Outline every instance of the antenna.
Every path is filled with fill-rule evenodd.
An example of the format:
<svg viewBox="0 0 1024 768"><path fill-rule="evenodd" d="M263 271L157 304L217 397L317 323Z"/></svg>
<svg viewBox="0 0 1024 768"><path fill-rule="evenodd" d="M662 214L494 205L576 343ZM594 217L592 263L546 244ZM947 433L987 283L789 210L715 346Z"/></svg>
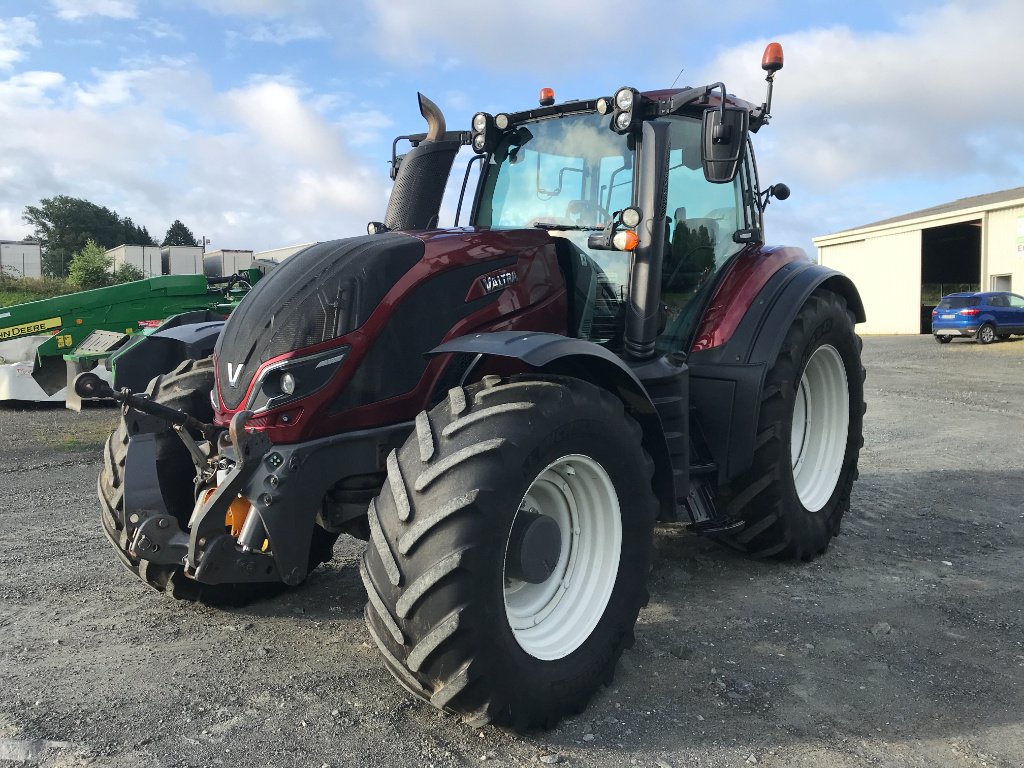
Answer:
<svg viewBox="0 0 1024 768"><path fill-rule="evenodd" d="M674 87L678 81L682 74L685 68L685 64L679 71L679 72L675 78L670 86L670 89Z"/></svg>

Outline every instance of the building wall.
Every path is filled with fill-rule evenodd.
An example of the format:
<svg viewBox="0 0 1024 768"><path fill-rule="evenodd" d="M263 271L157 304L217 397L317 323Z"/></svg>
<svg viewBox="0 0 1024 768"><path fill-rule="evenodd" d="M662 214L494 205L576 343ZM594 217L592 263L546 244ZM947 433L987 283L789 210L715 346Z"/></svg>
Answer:
<svg viewBox="0 0 1024 768"><path fill-rule="evenodd" d="M921 240L920 229L907 232L873 237L857 241L825 246L819 248L819 262L846 274L856 285L863 301L867 318L866 322L858 326L858 332L865 334L918 334L920 329Z"/></svg>
<svg viewBox="0 0 1024 768"><path fill-rule="evenodd" d="M1024 206L989 212L983 235L982 290L992 290L992 275L1011 275L1011 291L1024 296Z"/></svg>
<svg viewBox="0 0 1024 768"><path fill-rule="evenodd" d="M0 265L3 269L4 273L19 277L27 277L38 278L42 276L41 249L39 243L11 242L0 242Z"/></svg>

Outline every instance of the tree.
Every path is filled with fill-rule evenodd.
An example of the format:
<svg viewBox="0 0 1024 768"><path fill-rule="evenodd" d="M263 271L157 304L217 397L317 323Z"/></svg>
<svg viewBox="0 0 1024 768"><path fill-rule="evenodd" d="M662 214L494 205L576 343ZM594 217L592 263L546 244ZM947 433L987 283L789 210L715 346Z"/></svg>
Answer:
<svg viewBox="0 0 1024 768"><path fill-rule="evenodd" d="M144 273L139 268L132 264L124 261L114 272L114 282L119 284L141 280L145 278Z"/></svg>
<svg viewBox="0 0 1024 768"><path fill-rule="evenodd" d="M68 279L74 285L80 289L89 289L103 287L111 284L113 280L112 271L113 259L105 253L105 249L95 241L90 239L80 252L76 253L70 263Z"/></svg>
<svg viewBox="0 0 1024 768"><path fill-rule="evenodd" d="M119 244L126 244L150 246L154 246L158 245L148 231L146 227L135 224L130 217L125 217L122 221L122 235Z"/></svg>
<svg viewBox="0 0 1024 768"><path fill-rule="evenodd" d="M120 243L124 224L115 212L85 200L62 195L51 198L42 199L39 206L27 206L22 219L34 228L34 235L44 248L43 267L45 272L52 276L65 276L74 254L81 252L90 240L106 249Z"/></svg>
<svg viewBox="0 0 1024 768"><path fill-rule="evenodd" d="M164 246L198 246L199 243L192 232L181 221L176 219L169 228L161 245Z"/></svg>
<svg viewBox="0 0 1024 768"><path fill-rule="evenodd" d="M39 240L44 250L43 261L44 272L52 276L66 276L73 255L82 251L90 240L105 250L121 244L156 245L147 228L136 225L129 217L122 218L114 211L86 200L62 195L51 198L41 199L39 206L26 206L22 219L34 228L33 236Z"/></svg>

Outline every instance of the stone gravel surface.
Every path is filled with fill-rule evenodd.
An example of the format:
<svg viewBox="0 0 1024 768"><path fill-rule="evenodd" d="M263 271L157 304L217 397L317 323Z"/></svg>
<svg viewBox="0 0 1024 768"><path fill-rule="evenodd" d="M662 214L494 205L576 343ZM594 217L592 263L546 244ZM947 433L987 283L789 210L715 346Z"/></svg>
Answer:
<svg viewBox="0 0 1024 768"><path fill-rule="evenodd" d="M0 765L85 766L467 766L471 765L682 766L988 766L1020 768L1024 758L1024 339L984 346L962 340L941 347L926 336L865 339L867 417L860 475L842 534L825 556L809 564L751 561L677 528L659 528L650 606L641 613L635 647L624 655L613 685L599 693L586 712L550 731L522 737L492 728L476 731L410 697L385 671L361 621L364 597L356 565L362 542L343 538L332 563L316 571L304 586L274 600L230 611L176 602L137 583L121 566L101 533L95 491L102 442L118 414L111 408L89 408L80 415L50 407L0 407Z"/></svg>

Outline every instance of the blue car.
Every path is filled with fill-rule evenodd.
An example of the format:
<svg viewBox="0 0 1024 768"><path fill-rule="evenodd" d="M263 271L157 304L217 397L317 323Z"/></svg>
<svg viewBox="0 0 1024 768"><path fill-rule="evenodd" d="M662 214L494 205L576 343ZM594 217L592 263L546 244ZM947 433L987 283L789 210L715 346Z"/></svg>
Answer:
<svg viewBox="0 0 1024 768"><path fill-rule="evenodd" d="M949 343L954 336L975 337L979 343L988 344L998 339L1006 339L1012 334L1024 335L1024 297L1008 292L975 292L971 293L954 293L943 297L932 313L932 333L938 343Z"/></svg>

